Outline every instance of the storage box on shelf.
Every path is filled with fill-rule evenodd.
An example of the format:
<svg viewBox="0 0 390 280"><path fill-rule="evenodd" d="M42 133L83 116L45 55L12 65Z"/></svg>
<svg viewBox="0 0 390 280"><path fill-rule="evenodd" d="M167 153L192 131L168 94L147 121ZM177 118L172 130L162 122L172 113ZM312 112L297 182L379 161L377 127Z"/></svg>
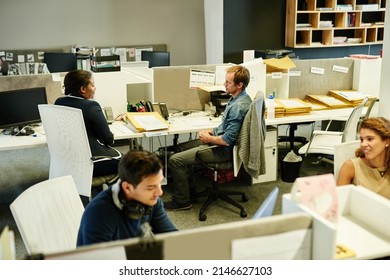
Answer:
<svg viewBox="0 0 390 280"><path fill-rule="evenodd" d="M120 66L120 59L119 55L113 55L109 56L91 56L91 70L94 72L105 72L120 71L121 67Z"/></svg>
<svg viewBox="0 0 390 280"><path fill-rule="evenodd" d="M373 44L382 44L383 40L386 0L287 0L286 15L286 28L285 43L287 47L301 48L316 47L328 47Z"/></svg>

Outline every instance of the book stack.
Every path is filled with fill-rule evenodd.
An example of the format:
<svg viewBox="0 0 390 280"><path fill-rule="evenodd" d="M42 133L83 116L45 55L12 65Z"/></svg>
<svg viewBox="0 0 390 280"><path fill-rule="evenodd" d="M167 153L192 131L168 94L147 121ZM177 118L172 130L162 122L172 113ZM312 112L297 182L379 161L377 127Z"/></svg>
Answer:
<svg viewBox="0 0 390 280"><path fill-rule="evenodd" d="M343 11L352 11L353 9L353 8L352 4L339 4L336 6L336 10Z"/></svg>
<svg viewBox="0 0 390 280"><path fill-rule="evenodd" d="M356 10L370 11L374 11L379 9L379 4L359 4L357 5L356 6Z"/></svg>
<svg viewBox="0 0 390 280"><path fill-rule="evenodd" d="M343 101L332 96L326 95L320 95L310 94L306 96L306 98L309 102L318 103L322 105L327 107L329 109L335 109L352 107L351 103L347 103Z"/></svg>
<svg viewBox="0 0 390 280"><path fill-rule="evenodd" d="M359 105L367 95L355 90L333 90L329 91L328 95L332 96L343 102L351 104L354 107ZM373 96L368 96L370 100L371 100L376 98Z"/></svg>

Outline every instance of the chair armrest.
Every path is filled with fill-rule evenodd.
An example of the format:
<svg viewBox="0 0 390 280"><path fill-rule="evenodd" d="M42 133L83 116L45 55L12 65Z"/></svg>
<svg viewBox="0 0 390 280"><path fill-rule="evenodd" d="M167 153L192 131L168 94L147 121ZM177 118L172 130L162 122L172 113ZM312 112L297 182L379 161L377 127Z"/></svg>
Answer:
<svg viewBox="0 0 390 280"><path fill-rule="evenodd" d="M327 131L315 130L314 132L313 130L313 135L342 135L343 133L344 132L334 131Z"/></svg>

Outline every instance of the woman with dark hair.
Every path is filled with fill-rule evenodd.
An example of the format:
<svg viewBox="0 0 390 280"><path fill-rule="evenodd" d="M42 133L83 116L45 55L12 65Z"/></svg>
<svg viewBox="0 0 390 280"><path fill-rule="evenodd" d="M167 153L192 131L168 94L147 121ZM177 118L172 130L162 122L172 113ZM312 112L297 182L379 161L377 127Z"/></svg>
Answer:
<svg viewBox="0 0 390 280"><path fill-rule="evenodd" d="M75 70L67 73L64 79L64 84L65 96L59 98L55 101L55 105L67 106L77 108L82 110L85 125L92 155L95 158L93 176L95 177L116 174L118 170L118 164L121 157L121 153L108 145L114 144L114 139L100 105L96 101L92 100L96 89L93 77L91 72L84 70Z"/></svg>
<svg viewBox="0 0 390 280"><path fill-rule="evenodd" d="M362 121L360 128L360 146L355 153L356 157L345 162L340 170L339 177L337 181L337 185L342 185L353 184L363 186L389 199L390 199L390 125L390 121L382 117L377 117L373 118L368 118Z"/></svg>

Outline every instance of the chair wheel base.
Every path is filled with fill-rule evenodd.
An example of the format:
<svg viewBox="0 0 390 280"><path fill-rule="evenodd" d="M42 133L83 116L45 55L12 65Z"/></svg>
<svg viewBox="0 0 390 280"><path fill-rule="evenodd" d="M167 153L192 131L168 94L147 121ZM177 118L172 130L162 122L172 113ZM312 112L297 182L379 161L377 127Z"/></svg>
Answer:
<svg viewBox="0 0 390 280"><path fill-rule="evenodd" d="M199 221L206 221L207 220L207 216L204 214L199 214Z"/></svg>
<svg viewBox="0 0 390 280"><path fill-rule="evenodd" d="M247 202L249 199L249 197L245 194L242 195L242 200L243 202Z"/></svg>
<svg viewBox="0 0 390 280"><path fill-rule="evenodd" d="M242 210L241 209L240 215L242 218L246 218L247 216L247 215L246 211Z"/></svg>

